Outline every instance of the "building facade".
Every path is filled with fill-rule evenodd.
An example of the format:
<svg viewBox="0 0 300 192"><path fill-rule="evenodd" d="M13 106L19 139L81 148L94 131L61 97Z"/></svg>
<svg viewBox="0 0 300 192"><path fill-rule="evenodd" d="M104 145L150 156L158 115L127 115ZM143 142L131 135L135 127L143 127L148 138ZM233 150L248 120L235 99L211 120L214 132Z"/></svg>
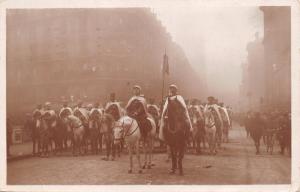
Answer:
<svg viewBox="0 0 300 192"><path fill-rule="evenodd" d="M265 64L266 68L265 72L266 82L266 88L265 103L268 108L276 108L290 111L291 105L291 11L290 7L286 6L265 6L260 8L264 14L264 40Z"/></svg>
<svg viewBox="0 0 300 192"><path fill-rule="evenodd" d="M254 41L247 43L247 50L248 54L247 58L247 62L242 64L242 81L240 89L240 95L242 106L243 111L248 110L254 110L259 111L263 106L263 99L265 95L265 85L264 66L265 68L264 61L264 48L262 42L262 38L259 38L259 34L257 33Z"/></svg>
<svg viewBox="0 0 300 192"><path fill-rule="evenodd" d="M105 9L12 9L7 11L7 106L8 112L13 112L21 107L47 101L58 102L63 98L85 99L91 101L105 102L108 98L109 93L113 92L117 94L118 99L126 102L130 98L133 84L140 84L146 97L153 97L158 101L161 97L162 77L161 68L163 61L163 56L166 50L169 57L170 73L165 83L177 83L182 94L188 97L201 94L201 87L195 89L194 82L201 81L190 65L181 47L172 40L171 36L150 9L144 8L109 8Z"/></svg>
<svg viewBox="0 0 300 192"><path fill-rule="evenodd" d="M291 111L291 22L291 18L290 7L275 6L277 7L269 6L264 6L259 8L264 14L264 35L263 39L256 38L256 40L247 44L248 57L246 63L242 65L243 69L243 79L240 88L240 102L243 107L242 111L249 110L271 110L276 109L286 111Z"/></svg>

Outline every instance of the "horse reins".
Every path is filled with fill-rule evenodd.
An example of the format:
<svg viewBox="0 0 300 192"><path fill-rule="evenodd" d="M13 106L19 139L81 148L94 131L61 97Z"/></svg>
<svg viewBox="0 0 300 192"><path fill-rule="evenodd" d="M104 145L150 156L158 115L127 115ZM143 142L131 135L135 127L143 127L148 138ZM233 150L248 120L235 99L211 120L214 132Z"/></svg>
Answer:
<svg viewBox="0 0 300 192"><path fill-rule="evenodd" d="M127 130L125 134L122 134L124 135L120 138L115 138L115 140L119 140L123 139L127 136L129 136L133 134L138 128L138 126L135 126L137 127L133 130L135 131L132 131L129 135L128 133L130 129ZM119 127L120 127L124 129L124 121L123 121L121 126L116 126ZM130 127L131 127L134 121L134 119L133 119L130 125Z"/></svg>

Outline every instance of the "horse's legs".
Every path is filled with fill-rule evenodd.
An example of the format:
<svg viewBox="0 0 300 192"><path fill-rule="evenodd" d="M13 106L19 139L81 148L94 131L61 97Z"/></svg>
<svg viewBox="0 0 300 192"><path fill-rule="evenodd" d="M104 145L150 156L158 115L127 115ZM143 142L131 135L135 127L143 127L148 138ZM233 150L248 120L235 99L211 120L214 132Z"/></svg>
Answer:
<svg viewBox="0 0 300 192"><path fill-rule="evenodd" d="M150 139L149 143L150 141L149 145L150 144L149 148L150 146L149 151L149 161L148 168L151 168L152 164L153 154L154 140L154 138L150 138Z"/></svg>
<svg viewBox="0 0 300 192"><path fill-rule="evenodd" d="M94 148L96 149L94 149L96 154L98 154L98 143L99 135L97 135L95 139L94 137Z"/></svg>
<svg viewBox="0 0 300 192"><path fill-rule="evenodd" d="M77 142L75 139L76 138L72 139L72 144L73 142L72 149L72 153L75 157L76 156L76 152Z"/></svg>
<svg viewBox="0 0 300 192"><path fill-rule="evenodd" d="M260 140L261 139L257 138L255 139L256 153L257 154L261 153L259 152Z"/></svg>
<svg viewBox="0 0 300 192"><path fill-rule="evenodd" d="M108 161L112 148L111 150L111 147L112 145L107 135L106 134L104 140L105 138L106 155Z"/></svg>
<svg viewBox="0 0 300 192"><path fill-rule="evenodd" d="M201 139L200 136L197 136L196 139L196 153L199 154L201 153L201 149L200 144Z"/></svg>
<svg viewBox="0 0 300 192"><path fill-rule="evenodd" d="M147 152L148 154L147 147L147 143L146 139L143 139L143 145L144 159L144 164L142 168L145 169L147 165L147 155L148 157Z"/></svg>
<svg viewBox="0 0 300 192"><path fill-rule="evenodd" d="M38 141L38 150L37 148L38 152L39 157L41 154L41 150L42 146L41 145L41 140L39 136Z"/></svg>
<svg viewBox="0 0 300 192"><path fill-rule="evenodd" d="M129 161L130 159L129 164L129 168L128 173L132 173L133 167L133 154L132 150L134 150L131 148L134 148L130 145L126 146L128 147L129 157Z"/></svg>
<svg viewBox="0 0 300 192"><path fill-rule="evenodd" d="M140 158L140 154L139 147L140 145L138 140L137 139L136 146L136 154L138 162L139 168L139 173L142 173L142 168Z"/></svg>
<svg viewBox="0 0 300 192"><path fill-rule="evenodd" d="M33 144L32 146L33 150L32 148L32 154L35 155L36 151L36 139L34 136L32 140Z"/></svg>
<svg viewBox="0 0 300 192"><path fill-rule="evenodd" d="M112 156L112 160L116 159L115 158L116 152L116 146L112 140L112 138L110 144L111 142L110 146L111 144Z"/></svg>
<svg viewBox="0 0 300 192"><path fill-rule="evenodd" d="M182 175L183 175L183 171L182 162L184 155L184 146L180 146L178 149L178 153L177 151L178 155L178 164L179 174Z"/></svg>
<svg viewBox="0 0 300 192"><path fill-rule="evenodd" d="M122 150L121 147L121 143L117 145L116 146L118 154L118 157L120 157L121 151Z"/></svg>
<svg viewBox="0 0 300 192"><path fill-rule="evenodd" d="M176 156L176 152L174 146L170 146L171 155L172 167L170 173L170 174L174 174L176 170L177 167L176 163L177 165Z"/></svg>
<svg viewBox="0 0 300 192"><path fill-rule="evenodd" d="M99 136L99 151L101 154L102 150L102 143L103 135L102 132Z"/></svg>

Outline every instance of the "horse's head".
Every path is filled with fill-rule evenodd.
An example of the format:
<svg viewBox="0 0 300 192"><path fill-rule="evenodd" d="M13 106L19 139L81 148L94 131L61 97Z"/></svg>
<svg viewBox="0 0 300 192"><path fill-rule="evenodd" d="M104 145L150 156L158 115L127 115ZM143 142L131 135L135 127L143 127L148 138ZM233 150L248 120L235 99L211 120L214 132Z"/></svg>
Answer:
<svg viewBox="0 0 300 192"><path fill-rule="evenodd" d="M120 118L119 109L117 105L118 104L111 104L106 110L105 112L111 115L116 119L114 120L118 120Z"/></svg>
<svg viewBox="0 0 300 192"><path fill-rule="evenodd" d="M158 112L156 108L153 106L149 106L147 110L148 112L149 113L154 116L158 116Z"/></svg>
<svg viewBox="0 0 300 192"><path fill-rule="evenodd" d="M70 110L67 109L63 109L61 113L60 112L60 116L62 119L70 115L71 115L71 114Z"/></svg>
<svg viewBox="0 0 300 192"><path fill-rule="evenodd" d="M37 112L36 110L33 114L33 119L36 120L41 118L42 114L41 112L37 110Z"/></svg>
<svg viewBox="0 0 300 192"><path fill-rule="evenodd" d="M99 111L97 110L93 110L90 115L89 118L89 119L94 120L99 120L99 119L101 115Z"/></svg>

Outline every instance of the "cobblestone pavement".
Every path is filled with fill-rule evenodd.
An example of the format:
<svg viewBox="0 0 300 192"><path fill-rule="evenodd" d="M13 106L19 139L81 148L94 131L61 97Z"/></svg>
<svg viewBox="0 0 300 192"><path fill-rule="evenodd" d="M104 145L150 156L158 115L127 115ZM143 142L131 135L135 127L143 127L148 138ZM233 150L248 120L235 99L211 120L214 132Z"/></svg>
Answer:
<svg viewBox="0 0 300 192"><path fill-rule="evenodd" d="M266 154L265 145L262 145L262 155L255 155L255 151L254 146L251 140L246 138L243 128L236 127L230 131L230 142L222 145L226 149L221 149L216 156L187 154L184 159L184 168L185 176L173 175L169 175L170 162L166 163L166 154L155 154L154 159L155 166L151 169L144 170L142 174L137 173L137 165L135 164L134 174L127 174L129 163L128 155L123 155L114 161L103 161L101 155L93 155L74 157L70 155L54 156L47 158L43 158L35 157L8 163L7 182L9 185L20 184L286 184L290 183L291 167L291 158L286 155L283 156L279 154L279 149L277 146L273 155ZM136 157L134 161L136 164Z"/></svg>

